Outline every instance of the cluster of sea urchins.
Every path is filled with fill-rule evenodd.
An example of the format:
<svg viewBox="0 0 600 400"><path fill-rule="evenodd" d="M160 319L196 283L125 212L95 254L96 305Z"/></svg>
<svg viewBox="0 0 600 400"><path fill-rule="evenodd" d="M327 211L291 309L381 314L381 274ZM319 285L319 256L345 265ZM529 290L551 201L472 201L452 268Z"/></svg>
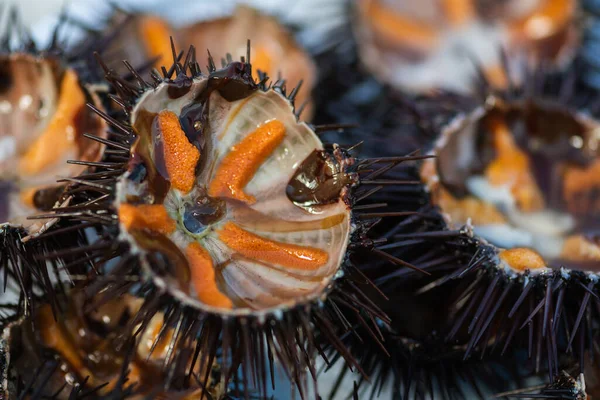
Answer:
<svg viewBox="0 0 600 400"><path fill-rule="evenodd" d="M115 10L100 32L64 14L47 49L38 49L9 8L0 48L0 271L7 301L3 302L0 350L1 399L192 399L362 397L403 399L507 397L585 399L597 395L600 315L600 127L593 65L594 1L587 12L574 1L450 1L358 0L339 3L350 26L332 30L317 49L302 47L279 19L243 6L228 16L181 27L150 14ZM61 31L78 28L87 33L79 45L62 48ZM311 22L300 25L299 39L311 32ZM321 391L325 381L335 381L331 393ZM305 0L317 11L321 0Z"/></svg>

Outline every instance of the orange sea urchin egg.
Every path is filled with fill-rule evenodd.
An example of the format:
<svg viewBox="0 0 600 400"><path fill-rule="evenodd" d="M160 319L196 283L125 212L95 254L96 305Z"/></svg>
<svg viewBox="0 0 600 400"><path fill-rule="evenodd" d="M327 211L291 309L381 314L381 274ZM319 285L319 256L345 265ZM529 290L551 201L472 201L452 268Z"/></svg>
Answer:
<svg viewBox="0 0 600 400"><path fill-rule="evenodd" d="M241 142L231 149L230 153L223 159L209 187L209 195L215 197L229 197L243 201L247 203L254 203L256 199L243 193L243 189L254 175L262 163L274 150L281 142L285 135L285 127L278 120L273 120L259 127Z"/></svg>
<svg viewBox="0 0 600 400"><path fill-rule="evenodd" d="M513 269L519 271L540 269L545 267L546 265L542 257L537 253L529 249L517 248L516 249L504 250L500 252L499 257Z"/></svg>

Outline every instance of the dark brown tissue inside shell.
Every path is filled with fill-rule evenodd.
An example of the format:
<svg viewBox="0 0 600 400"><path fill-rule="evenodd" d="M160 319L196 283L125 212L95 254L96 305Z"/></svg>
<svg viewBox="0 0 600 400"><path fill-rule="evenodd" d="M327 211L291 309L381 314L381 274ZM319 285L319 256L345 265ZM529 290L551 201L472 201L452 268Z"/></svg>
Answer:
<svg viewBox="0 0 600 400"><path fill-rule="evenodd" d="M342 189L352 183L349 175L342 171L338 162L330 155L323 151L314 150L300 165L288 183L286 193L291 202L299 206L309 208L329 204L338 201Z"/></svg>

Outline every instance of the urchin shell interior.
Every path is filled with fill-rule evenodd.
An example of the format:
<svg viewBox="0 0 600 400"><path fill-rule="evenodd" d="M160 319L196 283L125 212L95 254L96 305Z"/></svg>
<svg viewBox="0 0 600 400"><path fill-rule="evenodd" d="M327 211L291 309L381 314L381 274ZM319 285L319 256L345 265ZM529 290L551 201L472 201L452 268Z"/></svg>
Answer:
<svg viewBox="0 0 600 400"><path fill-rule="evenodd" d="M175 267L171 272L152 272L157 285L165 287L184 303L206 310L239 315L292 307L304 301L321 297L342 265L351 233L350 210L343 198L352 179L340 166L343 162L325 151L320 140L306 124L298 122L289 100L275 90L262 91L234 80L219 83L203 76L174 83L166 83L143 95L132 112L132 125L138 137L132 151L132 161L129 171L119 184L116 203L124 236L142 256L149 270L148 254L158 252ZM234 62L222 72L224 76L245 65Z"/></svg>
<svg viewBox="0 0 600 400"><path fill-rule="evenodd" d="M578 113L572 113L560 105L541 101L507 102L495 99L490 107L478 109L470 115L460 118L447 128L435 149L436 161L426 161L421 173L431 192L432 200L441 210L452 227L456 228L471 222L477 235L506 251L500 254L502 260L516 270L565 267L580 270L597 270L600 259L600 248L597 234L599 221L598 196L600 169L598 123Z"/></svg>
<svg viewBox="0 0 600 400"><path fill-rule="evenodd" d="M40 211L52 208L60 197L63 185L56 185L57 179L70 177L82 171L84 167L77 165L68 165L67 160L97 161L101 157L102 145L98 142L84 137L85 132L102 138L106 136L105 123L97 117L85 106L88 101L98 105L98 101L80 84L75 70L61 67L59 62L50 57L39 57L22 53L0 55L0 184L2 188L2 198L0 202L0 224L16 225L35 231L41 221L27 221L28 217Z"/></svg>

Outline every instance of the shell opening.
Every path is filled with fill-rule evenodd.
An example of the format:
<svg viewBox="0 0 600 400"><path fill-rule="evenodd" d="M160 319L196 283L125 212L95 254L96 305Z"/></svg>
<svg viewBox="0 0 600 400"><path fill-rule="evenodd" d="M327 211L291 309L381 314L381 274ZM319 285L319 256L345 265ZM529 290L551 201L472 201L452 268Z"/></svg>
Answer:
<svg viewBox="0 0 600 400"><path fill-rule="evenodd" d="M531 101L506 103L498 101L487 110L478 110L445 132L436 150L437 160L426 162L422 170L422 178L430 188L433 203L440 207L453 227L461 226L471 220L475 233L496 246L509 250L517 250L500 257L515 270L564 267L581 270L600 271L600 197L600 148L600 124L581 115L572 113L557 104Z"/></svg>
<svg viewBox="0 0 600 400"><path fill-rule="evenodd" d="M121 225L131 243L142 251L144 264L159 285L164 286L185 303L207 310L235 315L290 307L322 295L342 265L350 235L350 211L342 197L352 180L333 156L326 153L320 140L305 124L298 122L288 99L275 90L257 90L245 64L235 63L208 76L176 79L188 81L187 90L173 97L172 83L168 82L143 96L132 112L132 125L138 137L133 147L129 171L118 185L117 203ZM157 271L155 262L157 252L172 267Z"/></svg>

